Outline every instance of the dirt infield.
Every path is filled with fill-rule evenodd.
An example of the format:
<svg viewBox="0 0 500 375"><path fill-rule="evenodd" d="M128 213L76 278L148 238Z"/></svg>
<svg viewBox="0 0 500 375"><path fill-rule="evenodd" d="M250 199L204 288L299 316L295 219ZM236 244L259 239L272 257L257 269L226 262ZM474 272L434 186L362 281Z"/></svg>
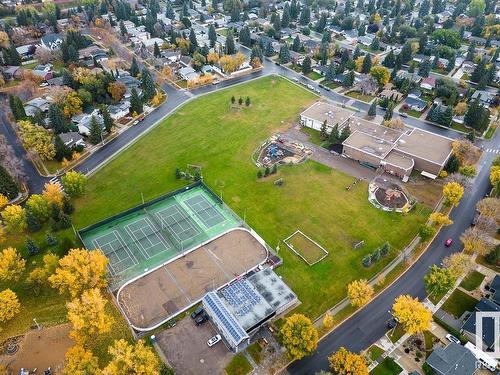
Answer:
<svg viewBox="0 0 500 375"><path fill-rule="evenodd" d="M148 330L181 312L201 299L206 292L216 289L258 265L267 259L267 250L253 235L243 229L236 229L194 250L185 256L174 261L126 285L118 292L117 299L123 311L134 328L142 330Z"/></svg>

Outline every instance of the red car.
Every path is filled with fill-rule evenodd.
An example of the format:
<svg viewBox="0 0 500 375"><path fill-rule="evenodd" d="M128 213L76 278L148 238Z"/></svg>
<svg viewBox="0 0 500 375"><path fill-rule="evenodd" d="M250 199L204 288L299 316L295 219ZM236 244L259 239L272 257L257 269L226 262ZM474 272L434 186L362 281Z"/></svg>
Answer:
<svg viewBox="0 0 500 375"><path fill-rule="evenodd" d="M450 247L452 245L453 241L450 237L449 239L446 240L444 244L445 244L446 247Z"/></svg>

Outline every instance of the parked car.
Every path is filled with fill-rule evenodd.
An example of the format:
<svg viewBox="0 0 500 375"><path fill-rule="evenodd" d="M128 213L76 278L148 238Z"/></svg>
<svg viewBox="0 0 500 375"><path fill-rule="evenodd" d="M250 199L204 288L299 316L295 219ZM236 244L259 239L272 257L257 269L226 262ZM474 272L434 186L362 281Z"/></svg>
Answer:
<svg viewBox="0 0 500 375"><path fill-rule="evenodd" d="M292 80L296 82L298 82L299 81L297 77L293 77Z"/></svg>
<svg viewBox="0 0 500 375"><path fill-rule="evenodd" d="M198 308L191 313L191 318L194 319L204 312L204 310L202 306L199 306Z"/></svg>
<svg viewBox="0 0 500 375"><path fill-rule="evenodd" d="M391 319L387 320L386 324L387 328L391 329L395 328L397 324L397 320L394 318L389 318Z"/></svg>
<svg viewBox="0 0 500 375"><path fill-rule="evenodd" d="M399 115L404 118L407 118L408 117L407 113L403 112L399 112Z"/></svg>
<svg viewBox="0 0 500 375"><path fill-rule="evenodd" d="M199 326L205 323L209 318L207 314L205 313L201 314L203 315L198 316L195 320L195 323L198 327Z"/></svg>
<svg viewBox="0 0 500 375"><path fill-rule="evenodd" d="M49 86L49 83L45 82L42 83L38 86L41 87L41 88Z"/></svg>
<svg viewBox="0 0 500 375"><path fill-rule="evenodd" d="M221 341L221 336L218 334L214 336L207 341L207 345L210 347L214 346L216 344L220 341Z"/></svg>
<svg viewBox="0 0 500 375"><path fill-rule="evenodd" d="M139 120L135 120L132 125L136 125L139 124Z"/></svg>
<svg viewBox="0 0 500 375"><path fill-rule="evenodd" d="M447 334L445 338L451 342L458 344L461 344L460 340L456 337L450 334Z"/></svg>
<svg viewBox="0 0 500 375"><path fill-rule="evenodd" d="M444 243L446 247L450 247L453 243L453 240L450 238L449 238L444 242L446 243Z"/></svg>

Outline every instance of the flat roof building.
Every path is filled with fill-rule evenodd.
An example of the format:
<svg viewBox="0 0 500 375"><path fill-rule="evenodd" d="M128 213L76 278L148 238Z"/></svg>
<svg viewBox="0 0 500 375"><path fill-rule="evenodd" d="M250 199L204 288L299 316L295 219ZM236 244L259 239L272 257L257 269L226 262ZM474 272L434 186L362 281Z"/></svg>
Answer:
<svg viewBox="0 0 500 375"><path fill-rule="evenodd" d="M338 125L340 130L348 120L354 115L353 111L340 107L324 102L316 102L300 114L301 122L302 125L320 131L325 119L328 133L336 124Z"/></svg>

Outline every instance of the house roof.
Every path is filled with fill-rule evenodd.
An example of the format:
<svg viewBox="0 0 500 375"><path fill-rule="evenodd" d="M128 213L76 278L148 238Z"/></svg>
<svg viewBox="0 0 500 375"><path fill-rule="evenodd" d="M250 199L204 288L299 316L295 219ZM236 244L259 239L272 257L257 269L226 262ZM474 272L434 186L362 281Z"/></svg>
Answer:
<svg viewBox="0 0 500 375"><path fill-rule="evenodd" d="M430 161L430 162L444 166L450 156L451 150L452 139L434 134L417 128L412 128L411 132L402 135L397 142L396 148L397 150L406 154Z"/></svg>
<svg viewBox="0 0 500 375"><path fill-rule="evenodd" d="M483 298L475 305L475 311L469 317L463 325L462 329L475 335L476 333L476 312L500 312L500 306L493 302L487 299ZM488 347L494 346L495 340L495 323L493 318L482 318L482 339L484 343Z"/></svg>
<svg viewBox="0 0 500 375"><path fill-rule="evenodd" d="M301 116L307 117L319 122L327 121L327 125L332 127L338 124L340 128L348 119L354 115L353 111L343 108L324 102L316 102L311 106L301 113Z"/></svg>
<svg viewBox="0 0 500 375"><path fill-rule="evenodd" d="M432 87L434 87L436 83L436 78L430 76L425 78L421 81L421 85L427 84L428 85Z"/></svg>
<svg viewBox="0 0 500 375"><path fill-rule="evenodd" d="M445 348L437 347L431 354L427 360L427 364L437 371L439 374L446 375L472 375L476 370L476 360L473 354L466 348L458 344L451 343Z"/></svg>
<svg viewBox="0 0 500 375"><path fill-rule="evenodd" d="M426 106L427 104L426 102L418 98L408 96L405 100L406 103L411 106L417 106L422 108Z"/></svg>
<svg viewBox="0 0 500 375"><path fill-rule="evenodd" d="M57 33L52 33L54 34L50 34L44 35L41 39L41 40L45 45L49 45L63 39L62 35Z"/></svg>

